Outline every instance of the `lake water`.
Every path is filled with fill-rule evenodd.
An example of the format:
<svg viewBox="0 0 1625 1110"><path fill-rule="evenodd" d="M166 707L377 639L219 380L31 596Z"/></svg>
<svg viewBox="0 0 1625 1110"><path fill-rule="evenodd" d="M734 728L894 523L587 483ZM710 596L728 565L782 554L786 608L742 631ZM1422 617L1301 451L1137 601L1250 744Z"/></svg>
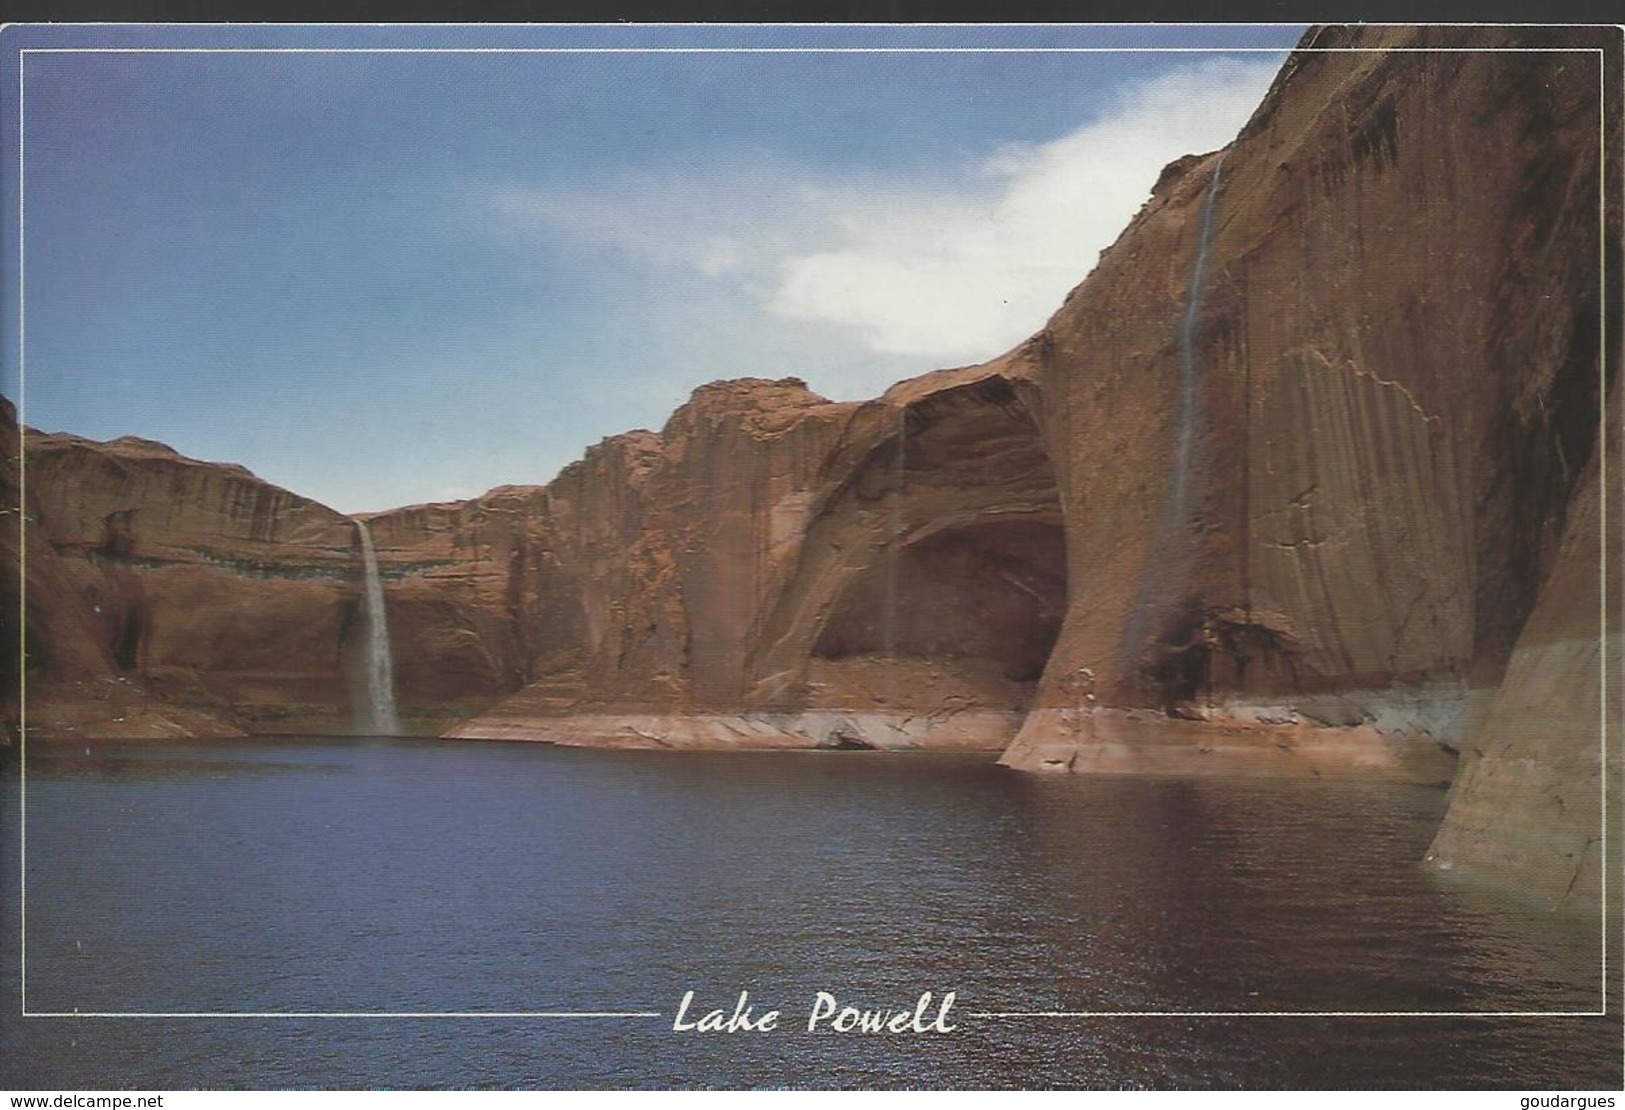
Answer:
<svg viewBox="0 0 1625 1110"><path fill-rule="evenodd" d="M1033 1013L1577 1011L1601 1006L1601 931L1439 880L1416 865L1445 806L1442 791L1396 785L1020 776L979 758L865 752L743 753L611 752L472 742L294 739L30 749L27 782L27 1006L30 1011L180 1013L621 1011L660 1017L19 1017L14 981L0 1013L0 1088L923 1086L1132 1087L1511 1087L1571 1091L1621 1086L1619 997L1609 1017L999 1016ZM947 1034L805 1033L806 1017L819 990L856 1006L913 1008L925 990L956 993ZM699 1008L732 1008L739 990L785 1016L771 1034L673 1032L678 1000L691 988ZM18 967L17 781L5 785L5 977Z"/></svg>

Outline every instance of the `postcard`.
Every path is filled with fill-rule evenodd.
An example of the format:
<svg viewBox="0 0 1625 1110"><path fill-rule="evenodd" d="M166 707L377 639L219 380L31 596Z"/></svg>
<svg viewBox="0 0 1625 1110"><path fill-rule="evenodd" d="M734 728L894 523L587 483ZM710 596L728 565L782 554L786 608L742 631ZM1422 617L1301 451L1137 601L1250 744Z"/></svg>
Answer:
<svg viewBox="0 0 1625 1110"><path fill-rule="evenodd" d="M0 30L5 228L5 576L4 839L0 1085L27 1097L76 1091L724 1089L1504 1090L1595 1107L1621 1088L1619 877L1621 31L1570 26L16 25Z"/></svg>

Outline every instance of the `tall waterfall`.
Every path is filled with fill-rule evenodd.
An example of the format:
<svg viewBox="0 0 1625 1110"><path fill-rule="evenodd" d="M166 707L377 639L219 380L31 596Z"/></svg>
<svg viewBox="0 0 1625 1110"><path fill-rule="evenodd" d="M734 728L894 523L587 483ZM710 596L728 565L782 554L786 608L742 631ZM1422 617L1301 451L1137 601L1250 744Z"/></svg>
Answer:
<svg viewBox="0 0 1625 1110"><path fill-rule="evenodd" d="M367 732L372 735L398 735L401 730L394 699L391 654L383 591L374 547L367 524L359 519L357 525L363 558L365 582L364 600L367 623L367 687L369 702Z"/></svg>
<svg viewBox="0 0 1625 1110"><path fill-rule="evenodd" d="M906 458L907 410L906 405L898 409L895 448L893 459L893 483L890 498L888 527L890 535L886 558L884 611L882 615L882 652L896 675L895 665L897 658L897 599L904 527L903 498L906 487ZM895 702L896 691L894 677L892 694Z"/></svg>
<svg viewBox="0 0 1625 1110"><path fill-rule="evenodd" d="M1198 370L1195 345L1205 290L1204 284L1213 222L1226 150L1219 154L1209 183L1198 228L1197 248L1187 292L1187 306L1176 332L1182 367L1178 397L1176 445L1168 487L1122 645L1124 669L1132 669L1135 654L1143 648L1151 592L1162 575L1165 549L1184 525L1189 513L1189 473L1197 410Z"/></svg>
<svg viewBox="0 0 1625 1110"><path fill-rule="evenodd" d="M1204 283L1213 220L1226 150L1218 158L1208 187L1199 228L1197 251L1187 293L1187 307L1178 330L1178 342L1181 354L1181 371L1179 429L1169 500L1172 507L1168 514L1168 522L1176 528L1185 515L1188 497L1187 482L1196 405L1197 370L1195 349L1195 336L1205 292Z"/></svg>

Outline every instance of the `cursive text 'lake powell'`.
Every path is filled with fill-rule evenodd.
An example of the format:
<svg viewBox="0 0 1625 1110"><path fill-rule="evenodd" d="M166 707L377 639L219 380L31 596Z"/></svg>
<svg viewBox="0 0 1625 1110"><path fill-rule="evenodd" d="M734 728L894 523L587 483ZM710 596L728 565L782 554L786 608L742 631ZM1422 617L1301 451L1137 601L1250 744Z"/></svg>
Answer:
<svg viewBox="0 0 1625 1110"><path fill-rule="evenodd" d="M528 744L332 738L29 747L26 770L26 1012L0 1022L0 1084L54 1087L641 1087L716 1086L1419 1087L1618 1088L1618 1022L1601 1017L1601 928L1458 884L1418 866L1446 804L1442 790L1395 784L1020 776L977 756L861 752L699 753L575 750ZM4 879L12 921L21 896L15 853ZM20 800L15 779L5 786L8 821ZM25 956L6 929L8 968Z"/></svg>

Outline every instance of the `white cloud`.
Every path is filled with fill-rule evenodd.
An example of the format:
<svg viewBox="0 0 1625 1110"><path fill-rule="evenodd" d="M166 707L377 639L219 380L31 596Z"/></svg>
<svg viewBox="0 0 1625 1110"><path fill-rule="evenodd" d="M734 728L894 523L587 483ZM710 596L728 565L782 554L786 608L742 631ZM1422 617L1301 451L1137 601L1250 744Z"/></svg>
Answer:
<svg viewBox="0 0 1625 1110"><path fill-rule="evenodd" d="M857 330L873 350L947 359L982 359L1008 348L1036 330L1120 232L1145 199L1162 165L1184 154L1214 149L1231 140L1265 93L1275 66L1215 59L1149 83L1094 124L1050 143L1001 151L982 165L1003 184L992 204L943 204L941 197L902 198L895 208L848 227L842 239L826 248L785 259L770 309L785 316L834 322Z"/></svg>
<svg viewBox="0 0 1625 1110"><path fill-rule="evenodd" d="M868 173L836 176L765 154L731 166L675 167L657 177L606 183L591 196L562 196L524 187L507 187L486 197L510 230L540 231L619 252L635 264L728 285L769 332L776 326L804 336L808 325L832 328L846 340L894 365L898 356L921 360L922 367L991 358L1036 331L1127 224L1165 164L1184 154L1214 150L1231 140L1263 97L1277 64L1220 58L1187 65L1125 92L1101 117L1076 132L1048 143L1007 146L962 165L939 167L931 178L884 179Z"/></svg>

